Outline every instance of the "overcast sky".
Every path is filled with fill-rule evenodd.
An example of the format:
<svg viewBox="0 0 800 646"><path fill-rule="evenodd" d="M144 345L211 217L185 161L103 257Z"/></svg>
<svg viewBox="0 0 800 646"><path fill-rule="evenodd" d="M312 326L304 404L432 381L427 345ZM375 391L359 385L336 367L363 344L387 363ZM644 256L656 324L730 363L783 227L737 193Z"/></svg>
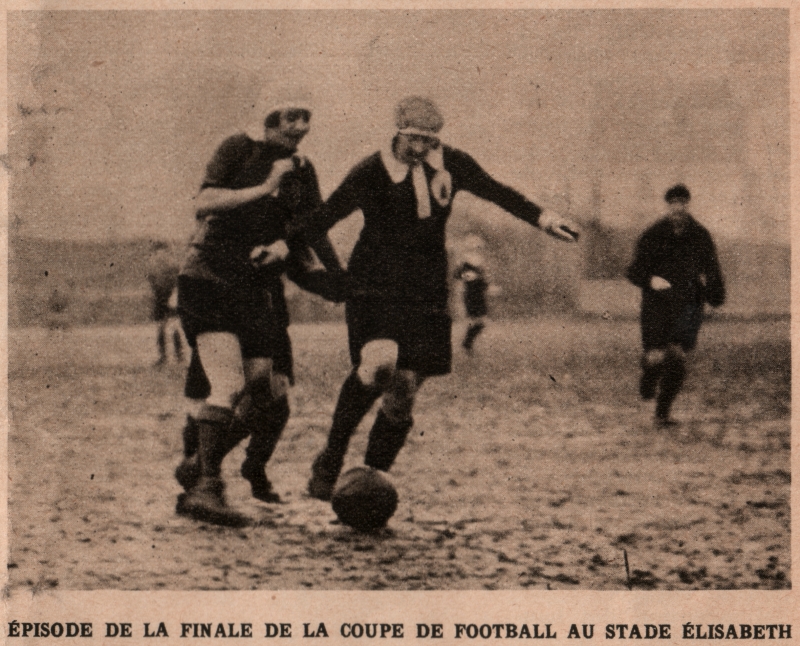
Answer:
<svg viewBox="0 0 800 646"><path fill-rule="evenodd" d="M313 128L302 147L315 164L326 196L354 163L385 143L392 134L392 105L409 93L428 94L438 101L446 118L444 141L468 151L497 178L548 204L587 218L599 207L591 189L600 181L606 196L604 218L628 217L627 212L657 210L665 184L673 180L689 181L714 233L788 240L789 192L789 41L788 10L741 10L485 11L418 11L12 12L8 16L10 160L12 171L10 205L13 231L22 235L87 239L150 237L186 238L192 227L191 201L215 145L253 118L248 111L265 88L279 94L286 85L303 85L314 94Z"/></svg>

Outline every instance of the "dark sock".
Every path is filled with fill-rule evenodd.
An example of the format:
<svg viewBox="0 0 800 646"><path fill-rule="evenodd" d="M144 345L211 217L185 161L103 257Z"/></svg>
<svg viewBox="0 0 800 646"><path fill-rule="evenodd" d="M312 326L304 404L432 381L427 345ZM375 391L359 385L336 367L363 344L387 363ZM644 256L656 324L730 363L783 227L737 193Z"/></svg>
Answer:
<svg viewBox="0 0 800 646"><path fill-rule="evenodd" d="M220 478L221 464L227 454L236 444L231 444L230 432L234 413L230 409L209 405L205 405L196 419L198 431L198 448L197 452L202 476L208 478Z"/></svg>
<svg viewBox="0 0 800 646"><path fill-rule="evenodd" d="M641 398L647 400L652 399L655 395L659 379L662 373L663 363L650 364L644 358L641 363L642 373L640 380L639 388Z"/></svg>
<svg viewBox="0 0 800 646"><path fill-rule="evenodd" d="M250 441L246 451L247 459L263 466L270 460L290 416L290 411L287 397L281 397L280 399L271 401L266 407L254 407L242 420L242 424L250 430Z"/></svg>
<svg viewBox="0 0 800 646"><path fill-rule="evenodd" d="M470 325L468 329L464 340L462 346L467 349L472 349L475 340L484 328L485 327L483 323L475 323Z"/></svg>
<svg viewBox="0 0 800 646"><path fill-rule="evenodd" d="M656 417L663 420L669 419L671 407L682 387L686 373L685 363L682 358L675 356L668 356L664 361L662 374L660 384L660 389L657 398L656 413Z"/></svg>
<svg viewBox="0 0 800 646"><path fill-rule="evenodd" d="M338 475L352 435L363 418L380 395L380 390L363 384L354 371L345 381L341 389L337 403L324 454L325 470L333 471Z"/></svg>
<svg viewBox="0 0 800 646"><path fill-rule="evenodd" d="M378 414L370 434L364 462L367 466L383 471L389 471L400 451L404 445L409 432L413 424L413 419L409 418L402 422L392 422L381 409Z"/></svg>
<svg viewBox="0 0 800 646"><path fill-rule="evenodd" d="M186 421L182 431L184 457L188 458L192 457L197 452L199 440L198 437L198 428L196 420L191 415L187 415Z"/></svg>

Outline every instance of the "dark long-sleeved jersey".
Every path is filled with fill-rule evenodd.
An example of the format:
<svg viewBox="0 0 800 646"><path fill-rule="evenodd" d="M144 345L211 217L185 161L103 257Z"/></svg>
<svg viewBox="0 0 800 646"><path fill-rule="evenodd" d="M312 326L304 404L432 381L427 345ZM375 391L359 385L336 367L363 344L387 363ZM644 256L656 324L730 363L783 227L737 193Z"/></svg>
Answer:
<svg viewBox="0 0 800 646"><path fill-rule="evenodd" d="M446 223L452 208L452 198L444 204L432 198L430 217L419 217L411 171L401 182L393 182L379 152L366 158L353 169L325 203L306 220L304 227L311 237L317 237L359 208L363 213L364 225L351 257L348 268L351 292L356 298L360 295L382 298L389 302L431 311L447 311L448 269L445 242ZM542 209L516 191L496 181L467 154L443 145L443 166L452 178L451 197L461 189L494 203L514 215L533 225L537 224ZM423 166L429 186L437 171L426 163Z"/></svg>
<svg viewBox="0 0 800 646"><path fill-rule="evenodd" d="M276 195L269 195L231 209L198 213L196 231L191 242L188 258L181 273L186 276L226 283L239 284L261 280L263 272L253 265L250 255L255 246L270 244L288 237L287 226L296 215L312 210L323 203L314 167L308 162L285 174ZM244 189L262 184L269 175L276 160L292 157L293 151L284 147L251 139L243 134L227 138L218 149L208 166L201 188ZM299 255L308 255L308 250L300 240L292 240L290 245ZM280 271L270 271L269 280L278 282Z"/></svg>
<svg viewBox="0 0 800 646"><path fill-rule="evenodd" d="M647 295L651 293L650 281L653 276L659 276L670 283L672 297L683 302L701 304L706 302L715 307L723 304L725 299L725 287L714 244L709 231L690 216L680 235L676 233L675 228L668 218L662 218L644 232L638 241L634 259L627 272L627 278Z"/></svg>

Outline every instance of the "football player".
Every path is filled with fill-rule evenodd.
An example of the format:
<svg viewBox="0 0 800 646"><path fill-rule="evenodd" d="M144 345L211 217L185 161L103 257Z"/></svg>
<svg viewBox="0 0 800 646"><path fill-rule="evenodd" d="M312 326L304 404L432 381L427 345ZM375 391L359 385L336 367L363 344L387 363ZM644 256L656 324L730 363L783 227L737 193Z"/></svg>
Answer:
<svg viewBox="0 0 800 646"><path fill-rule="evenodd" d="M686 186L679 184L667 190L664 197L668 208L667 214L646 230L638 240L634 259L627 272L628 279L642 290L641 313L641 337L644 350L641 363L640 396L646 400L656 398L655 423L662 427L676 425L670 415L672 405L683 385L689 353L694 349L703 319L705 302L716 308L725 302L725 287L713 240L707 229L694 219L687 209L691 196Z"/></svg>
<svg viewBox="0 0 800 646"><path fill-rule="evenodd" d="M448 309L448 271L445 230L455 195L463 189L494 203L523 220L564 241L574 242L578 235L575 225L555 213L541 208L516 191L494 180L466 153L441 143L439 134L445 122L437 106L428 98L413 96L400 101L396 109L396 129L385 148L362 160L348 175L323 206L302 221L308 236L317 237L359 208L365 222L348 264L349 284L345 310L353 370L341 388L325 450L316 457L308 487L310 496L329 501L342 466L351 435L379 397L383 400L369 438L364 463L369 467L388 472L400 451L413 424L412 412L415 396L425 379L451 371L451 319Z"/></svg>

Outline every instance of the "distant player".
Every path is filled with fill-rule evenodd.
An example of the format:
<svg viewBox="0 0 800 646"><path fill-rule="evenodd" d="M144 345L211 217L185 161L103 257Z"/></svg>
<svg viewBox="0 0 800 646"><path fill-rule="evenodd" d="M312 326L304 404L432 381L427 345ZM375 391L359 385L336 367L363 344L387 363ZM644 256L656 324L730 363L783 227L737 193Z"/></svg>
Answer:
<svg viewBox="0 0 800 646"><path fill-rule="evenodd" d="M658 426L670 426L676 423L670 416L671 407L685 380L687 355L695 346L703 319L705 302L717 308L725 302L725 288L714 244L709 232L690 215L686 207L690 200L689 189L680 184L668 189L664 198L668 206L668 213L644 232L637 244L634 260L626 273L630 281L642 289L641 332L644 351L640 384L640 396L646 400L656 398L655 420Z"/></svg>
<svg viewBox="0 0 800 646"><path fill-rule="evenodd" d="M173 321L177 323L177 280L179 269L179 263L173 256L167 243L163 241L155 241L152 246L153 252L148 262L147 279L151 289L152 304L151 317L157 324L156 344L158 353L158 358L155 365L160 367L168 362L168 344L167 339L170 325ZM183 343L180 331L176 328L172 330L172 342L175 357L178 362L183 361Z"/></svg>
<svg viewBox="0 0 800 646"><path fill-rule="evenodd" d="M369 437L364 465L388 472L413 426L412 409L416 393L426 378L451 372L451 319L448 309L448 261L445 246L445 230L455 194L463 190L495 203L512 214L562 240L573 241L578 237L573 224L527 200L523 195L491 178L468 154L440 143L439 133L445 122L435 103L424 97L411 97L400 102L396 109L396 131L385 148L361 161L305 225L311 236L318 236L358 209L363 213L364 224L348 265L350 285L345 307L353 370L341 388L326 447L314 462L308 489L311 496L328 501L340 472L352 433L379 397L384 398Z"/></svg>
<svg viewBox="0 0 800 646"><path fill-rule="evenodd" d="M179 313L194 356L187 377L187 396L205 395L204 404L184 429L185 458L176 471L177 480L187 491L178 498L177 513L215 524L240 526L249 520L226 504L220 467L225 457L244 437L251 436L241 473L250 483L253 496L267 503L281 502L264 471L289 418L288 387L293 381L293 366L282 274L287 273L297 284L334 300L340 266L330 243L324 234L313 245L321 260L333 273L311 270L312 253L302 238L286 234L291 219L322 204L316 172L310 162L296 152L299 144L309 131L311 112L306 100L295 98L262 112L260 133L234 135L223 142L208 165L197 201L197 229L179 279Z"/></svg>
<svg viewBox="0 0 800 646"><path fill-rule="evenodd" d="M455 279L463 282L463 302L468 321L468 327L464 338L461 345L468 353L472 354L474 342L486 326L485 319L488 313L487 296L489 285L485 275L483 259L478 253L469 253L457 268L454 274Z"/></svg>

